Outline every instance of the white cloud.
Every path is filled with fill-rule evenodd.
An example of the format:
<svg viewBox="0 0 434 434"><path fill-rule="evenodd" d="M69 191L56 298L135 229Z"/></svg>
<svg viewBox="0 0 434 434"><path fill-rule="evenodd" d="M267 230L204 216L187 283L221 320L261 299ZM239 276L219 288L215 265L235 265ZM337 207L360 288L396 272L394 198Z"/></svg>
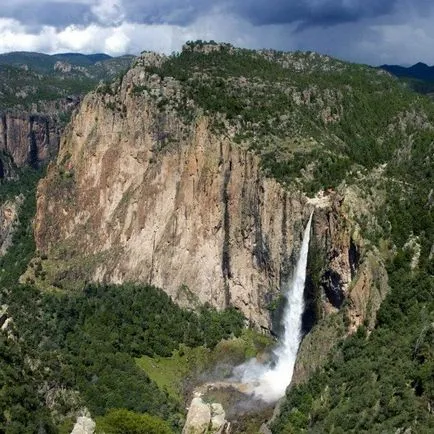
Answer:
<svg viewBox="0 0 434 434"><path fill-rule="evenodd" d="M105 41L105 47L104 52L108 52L115 55L119 55L123 54L128 51L130 43L130 39L121 28L118 28L113 31L112 35L108 37Z"/></svg>
<svg viewBox="0 0 434 434"><path fill-rule="evenodd" d="M53 47L54 51L58 50L61 46L67 48L67 51L79 51L85 48L90 51L99 44L99 41L94 39L104 36L103 35L100 27L94 24L87 27L80 27L73 25L69 26L62 30L57 32L55 31L53 36ZM42 33L41 38L45 37Z"/></svg>
<svg viewBox="0 0 434 434"><path fill-rule="evenodd" d="M94 5L91 8L92 13L97 17L99 22L105 25L118 25L122 23L125 17L124 11L123 9L122 0L98 0L98 2Z"/></svg>
<svg viewBox="0 0 434 434"><path fill-rule="evenodd" d="M74 51L86 53L103 52L113 55L118 55L126 53L138 53L143 50L154 50L169 53L180 48L181 41L183 29L165 25L139 25L127 23L122 23L121 25L108 27L94 24L84 27L72 25L60 30L50 26L45 26L37 32L32 32L16 20L0 18L0 52L19 51L40 51L52 54L53 53Z"/></svg>
<svg viewBox="0 0 434 434"><path fill-rule="evenodd" d="M299 33L293 33L293 27L288 25L255 26L248 22L216 10L187 26L181 26L165 24L138 24L125 21L116 24L116 13L122 6L122 0L93 0L93 4L100 17L111 17L112 23L108 25L96 23L85 26L72 25L59 29L52 26L45 26L38 29L27 27L15 19L0 18L0 52L23 50L53 53L74 51L83 53L104 52L115 56L126 53L137 54L144 50L152 50L167 53L179 50L185 41L199 39L208 40L227 41L239 46L251 48L265 48L269 47L285 50L314 50L350 60L374 64L389 63L414 63L419 60L434 65L434 29L430 17L412 16L411 23L396 22L356 23L344 24L330 28L308 28Z"/></svg>
<svg viewBox="0 0 434 434"><path fill-rule="evenodd" d="M71 25L60 30L47 25L37 32L33 32L15 20L5 19L0 18L0 52L14 51L18 50L39 51L50 53L70 51L76 51L85 53L98 52L105 52L112 55L118 55L126 53L138 53L144 50L151 50L168 53L180 50L183 43L188 40L207 39L230 41L236 45L248 47L267 47L276 46L275 41L282 33L278 26L269 26L258 34L252 24L219 14L215 14L204 18L187 27L164 24L139 24L124 22L118 25L106 26L95 24L84 26ZM289 40L285 39L286 48Z"/></svg>
<svg viewBox="0 0 434 434"><path fill-rule="evenodd" d="M36 35L31 33L27 33L25 27L23 26L17 21L13 19L0 18L0 52L17 51L23 50L46 49L46 44L40 45L40 35ZM41 39L48 39L45 37Z"/></svg>

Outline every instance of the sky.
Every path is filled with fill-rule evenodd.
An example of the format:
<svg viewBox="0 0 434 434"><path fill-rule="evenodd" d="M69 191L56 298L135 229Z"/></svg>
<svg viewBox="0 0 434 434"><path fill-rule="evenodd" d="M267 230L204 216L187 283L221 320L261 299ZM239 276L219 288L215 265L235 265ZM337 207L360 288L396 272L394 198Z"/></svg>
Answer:
<svg viewBox="0 0 434 434"><path fill-rule="evenodd" d="M134 54L147 50L169 53L180 50L184 42L197 39L229 42L237 46L249 48L271 48L288 51L299 50L309 50L331 55L342 59L374 65L389 63L409 65L420 61L434 65L434 0L183 0L0 0L0 52L19 51L35 51L48 53L71 52L93 53L104 52L111 55Z"/></svg>

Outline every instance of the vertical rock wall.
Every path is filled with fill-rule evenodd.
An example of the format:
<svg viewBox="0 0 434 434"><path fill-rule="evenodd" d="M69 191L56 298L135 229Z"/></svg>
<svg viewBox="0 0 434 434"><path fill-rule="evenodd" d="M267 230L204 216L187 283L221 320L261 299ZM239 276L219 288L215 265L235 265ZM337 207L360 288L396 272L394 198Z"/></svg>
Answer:
<svg viewBox="0 0 434 434"><path fill-rule="evenodd" d="M336 192L318 201L310 201L300 192L286 190L274 180L265 176L260 167L259 158L231 141L230 136L219 133L197 108L188 122L180 114L179 103L185 101L180 84L172 79L149 74L138 65L127 73L118 89L106 93L99 91L86 97L63 138L59 156L39 185L35 233L38 250L47 260L46 273L48 282L59 287L80 289L88 280L118 283L129 281L151 284L161 287L181 305L190 306L207 303L219 308L236 306L254 325L271 329L271 311L278 303L280 291L289 284L298 253L304 226L312 209L316 207L313 230L321 262L320 279L324 283L307 297L317 321L326 310L339 308L358 265L350 260L351 242L351 229L341 209L342 200Z"/></svg>
<svg viewBox="0 0 434 434"><path fill-rule="evenodd" d="M8 112L0 114L0 151L10 156L12 161L16 167L22 167L26 165L37 167L47 162L55 157L57 153L60 141L61 128L54 117L48 116L15 112Z"/></svg>

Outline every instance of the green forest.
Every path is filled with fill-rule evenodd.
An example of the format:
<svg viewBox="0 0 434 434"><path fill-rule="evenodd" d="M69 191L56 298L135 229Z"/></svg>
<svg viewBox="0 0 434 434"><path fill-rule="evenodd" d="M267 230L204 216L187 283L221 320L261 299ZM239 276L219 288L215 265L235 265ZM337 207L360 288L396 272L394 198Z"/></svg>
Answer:
<svg viewBox="0 0 434 434"><path fill-rule="evenodd" d="M35 112L35 104L58 101L64 98L82 96L94 89L100 80L112 80L122 71L128 68L134 56L128 56L113 57L101 55L81 55L67 54L50 56L40 53L17 52L13 53L0 54L0 110L19 108ZM56 63L63 65L65 70L56 69Z"/></svg>
<svg viewBox="0 0 434 434"><path fill-rule="evenodd" d="M148 66L147 70L162 77L174 77L182 83L185 94L214 119L214 129L224 134L228 124L237 129L233 140L259 154L265 171L285 185L294 185L300 188L313 196L318 190L337 186L344 180L350 183L357 171L371 170L378 165L390 162L390 176L399 178L414 175L407 171L409 162L416 158L425 167L422 182L429 181L432 162L429 157L423 162L423 157L434 153L430 123L434 118L434 106L429 98L413 92L400 81L367 66L343 62L313 53L271 51L264 54L253 50L235 48L228 45L220 50L209 53L185 51L172 56L159 67ZM411 136L415 141L410 161L406 162L394 158ZM180 115L191 116L186 106L178 108ZM305 65L302 74L293 65ZM403 128L396 127L401 121Z"/></svg>
<svg viewBox="0 0 434 434"><path fill-rule="evenodd" d="M343 433L388 433L406 427L417 433L429 433L434 431L434 418L430 410L434 400L434 284L432 275L425 270L412 273L406 261L399 257L390 264L389 273L391 290L380 309L375 329L369 336L364 326L360 327L357 333L338 344L325 367L314 374L307 382L288 391L279 416L272 426L273 433L322 433L326 432Z"/></svg>

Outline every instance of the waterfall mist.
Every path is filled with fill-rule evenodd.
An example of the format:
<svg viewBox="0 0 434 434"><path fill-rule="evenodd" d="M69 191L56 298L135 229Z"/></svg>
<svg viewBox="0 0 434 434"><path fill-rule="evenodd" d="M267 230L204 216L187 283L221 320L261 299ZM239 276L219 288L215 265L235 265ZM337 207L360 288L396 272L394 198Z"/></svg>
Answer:
<svg viewBox="0 0 434 434"><path fill-rule="evenodd" d="M287 303L284 312L283 318L284 332L278 346L274 351L274 363L267 365L260 364L256 359L252 359L244 364L235 368L234 375L243 383L249 384L252 388L254 396L268 402L274 402L283 396L287 387L291 381L298 349L302 336L301 332L302 326L302 317L304 309L304 292L311 223L313 214L312 212L304 232L301 250L292 281L284 293Z"/></svg>

